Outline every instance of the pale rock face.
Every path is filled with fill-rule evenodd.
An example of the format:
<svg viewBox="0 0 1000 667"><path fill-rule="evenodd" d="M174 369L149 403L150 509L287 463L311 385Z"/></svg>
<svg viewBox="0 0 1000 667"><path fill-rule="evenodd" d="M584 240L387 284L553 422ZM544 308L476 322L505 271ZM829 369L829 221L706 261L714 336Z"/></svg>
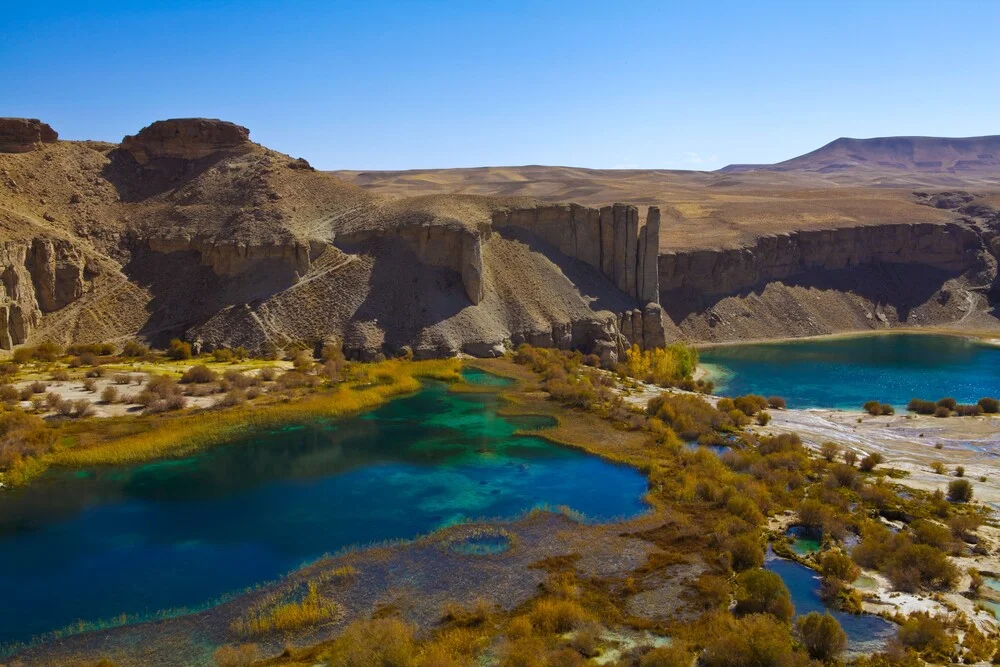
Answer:
<svg viewBox="0 0 1000 667"><path fill-rule="evenodd" d="M44 313L52 312L64 307L82 296L86 288L85 270L86 260L79 250L66 240L37 238L31 241L0 243L0 348L9 349L26 341L34 328L38 326Z"/></svg>
<svg viewBox="0 0 1000 667"><path fill-rule="evenodd" d="M659 288L663 292L680 289L690 289L706 295L730 294L770 281L778 281L816 269L830 271L865 264L918 264L956 272L966 270L983 246L982 238L970 228L955 224L914 223L842 228L830 230L809 230L761 237L752 246L722 250L701 250L686 252L666 252L659 256Z"/></svg>
<svg viewBox="0 0 1000 667"><path fill-rule="evenodd" d="M142 129L138 134L126 136L121 143L121 148L132 155L140 165L144 165L153 160L164 158L196 160L221 151L238 149L249 143L249 129L230 122L213 119L191 118L193 119L174 119L157 121Z"/></svg>
<svg viewBox="0 0 1000 667"><path fill-rule="evenodd" d="M15 118L0 118L0 153L23 153L35 150L43 143L55 143L58 139L58 134L47 124L37 119Z"/></svg>

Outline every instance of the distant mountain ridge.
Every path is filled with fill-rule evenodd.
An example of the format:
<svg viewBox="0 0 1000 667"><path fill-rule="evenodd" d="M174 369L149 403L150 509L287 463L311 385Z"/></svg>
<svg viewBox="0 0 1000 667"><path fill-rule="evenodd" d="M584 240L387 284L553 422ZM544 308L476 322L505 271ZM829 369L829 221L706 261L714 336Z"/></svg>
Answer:
<svg viewBox="0 0 1000 667"><path fill-rule="evenodd" d="M839 138L816 150L776 164L731 164L718 171L725 173L743 173L753 171L770 171L783 172L802 171L829 174L849 171L947 173L982 172L1000 173L1000 135L985 136L959 138L912 136L881 137L865 139Z"/></svg>

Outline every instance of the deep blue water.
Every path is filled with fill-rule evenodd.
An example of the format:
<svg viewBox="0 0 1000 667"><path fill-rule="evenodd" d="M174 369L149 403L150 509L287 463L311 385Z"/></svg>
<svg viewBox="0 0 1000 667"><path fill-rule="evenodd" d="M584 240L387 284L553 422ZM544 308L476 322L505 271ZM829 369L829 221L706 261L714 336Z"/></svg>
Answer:
<svg viewBox="0 0 1000 667"><path fill-rule="evenodd" d="M597 521L642 513L646 480L639 472L537 438L514 435L515 429L547 426L548 419L499 417L497 395L451 393L441 384L431 383L423 391L358 417L275 429L187 458L127 467L108 467L81 472L53 470L25 489L0 491L0 642L23 641L82 619L93 620L203 604L231 592L274 579L317 557L349 546L417 536L465 519L513 517L538 506L567 506Z"/></svg>
<svg viewBox="0 0 1000 667"><path fill-rule="evenodd" d="M955 397L960 403L972 403L983 397L1000 395L1000 348L974 340L951 336L906 334L885 335L717 347L700 351L700 361L720 369L721 375L717 379L717 392L732 396L749 393L783 396L791 408L821 407L859 409L866 401L877 400L903 409L912 397L934 400L946 396Z"/></svg>
<svg viewBox="0 0 1000 667"><path fill-rule="evenodd" d="M819 595L819 575L813 570L793 561L776 557L770 554L764 567L778 574L789 589L796 616L807 614L814 611L821 613L828 612L838 620L848 637L850 652L868 652L880 649L896 632L896 626L882 618L871 614L850 614L826 607Z"/></svg>

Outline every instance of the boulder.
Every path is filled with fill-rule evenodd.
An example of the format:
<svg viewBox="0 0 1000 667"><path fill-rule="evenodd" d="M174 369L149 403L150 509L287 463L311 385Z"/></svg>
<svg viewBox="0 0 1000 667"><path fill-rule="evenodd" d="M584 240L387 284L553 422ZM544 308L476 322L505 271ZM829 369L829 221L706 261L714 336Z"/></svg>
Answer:
<svg viewBox="0 0 1000 667"><path fill-rule="evenodd" d="M144 165L155 159L170 158L188 160L197 160L221 151L238 149L249 144L249 129L230 122L215 119L189 118L157 121L142 129L138 134L126 136L121 143L121 148L132 155L138 163Z"/></svg>
<svg viewBox="0 0 1000 667"><path fill-rule="evenodd" d="M57 141L58 135L49 125L37 119L17 118L0 118L0 153L23 153L32 151L44 143L53 143Z"/></svg>

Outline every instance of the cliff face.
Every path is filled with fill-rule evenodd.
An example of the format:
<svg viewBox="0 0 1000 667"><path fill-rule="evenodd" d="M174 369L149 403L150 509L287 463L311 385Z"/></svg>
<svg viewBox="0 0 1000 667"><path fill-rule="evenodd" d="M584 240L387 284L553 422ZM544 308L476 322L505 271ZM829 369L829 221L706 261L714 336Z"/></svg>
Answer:
<svg viewBox="0 0 1000 667"><path fill-rule="evenodd" d="M684 289L694 290L706 295L732 294L771 281L779 281L813 270L834 271L853 266L872 264L916 264L954 272L961 272L971 267L976 255L984 246L977 231L961 225L897 224L796 232L762 237L753 246L722 250L699 250L687 252L665 252L659 256L659 279L662 292Z"/></svg>
<svg viewBox="0 0 1000 667"><path fill-rule="evenodd" d="M82 253L68 241L37 238L29 242L7 242L0 244L0 348L7 349L24 342L41 320L43 314L56 311L70 304L82 296L86 286L85 271L86 261Z"/></svg>
<svg viewBox="0 0 1000 667"><path fill-rule="evenodd" d="M644 303L659 301L658 274L655 261L660 243L660 210L656 207L650 207L645 225L640 228L638 210L635 206L616 204L597 209L570 204L566 205L541 205L533 207L499 211L493 215L493 224L495 228L518 227L533 233L567 256L577 259L599 270L622 291Z"/></svg>
<svg viewBox="0 0 1000 667"><path fill-rule="evenodd" d="M199 159L223 150L237 149L246 146L249 142L249 129L232 123L215 119L192 118L157 121L142 129L138 134L126 136L121 143L121 148L132 155L138 163L144 165L153 160L164 158L191 160Z"/></svg>
<svg viewBox="0 0 1000 667"><path fill-rule="evenodd" d="M0 118L0 152L7 153L21 153L33 151L42 143L54 143L58 138L57 133L47 124L37 119L13 118Z"/></svg>

